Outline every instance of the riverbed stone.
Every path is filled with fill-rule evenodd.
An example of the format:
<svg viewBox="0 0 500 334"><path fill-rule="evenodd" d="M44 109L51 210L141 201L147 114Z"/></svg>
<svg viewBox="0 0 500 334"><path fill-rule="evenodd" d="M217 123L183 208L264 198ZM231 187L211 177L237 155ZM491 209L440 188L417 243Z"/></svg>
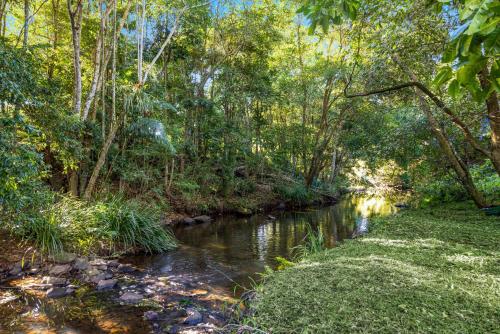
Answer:
<svg viewBox="0 0 500 334"><path fill-rule="evenodd" d="M80 270L81 271L86 270L89 266L89 262L84 258L77 258L74 263L73 266L76 270Z"/></svg>
<svg viewBox="0 0 500 334"><path fill-rule="evenodd" d="M9 272L10 275L15 276L19 275L21 273L23 268L22 267L20 263L16 263L11 269Z"/></svg>
<svg viewBox="0 0 500 334"><path fill-rule="evenodd" d="M42 283L44 284L48 284L58 286L62 286L66 284L67 282L66 278L60 277L54 277L46 276L42 278Z"/></svg>
<svg viewBox="0 0 500 334"><path fill-rule="evenodd" d="M47 298L60 298L66 296L74 291L75 290L65 288L63 287L54 287L50 289L48 289L46 294Z"/></svg>
<svg viewBox="0 0 500 334"><path fill-rule="evenodd" d="M107 264L105 260L98 258L96 259L95 259L89 262L89 264L92 266L96 266L94 267L105 265Z"/></svg>
<svg viewBox="0 0 500 334"><path fill-rule="evenodd" d="M103 290L112 289L117 284L117 280L115 279L108 279L104 280L100 280L97 285L97 289L99 290Z"/></svg>
<svg viewBox="0 0 500 334"><path fill-rule="evenodd" d="M212 218L209 216L205 215L201 215L193 218L195 222L200 223L208 223L212 221Z"/></svg>
<svg viewBox="0 0 500 334"><path fill-rule="evenodd" d="M153 311L149 310L151 311L147 311L143 313L145 314L143 315L145 319L151 321L155 321L159 319L159 314L157 312Z"/></svg>
<svg viewBox="0 0 500 334"><path fill-rule="evenodd" d="M129 303L134 304L139 302L143 300L144 296L141 294L133 292L125 292L120 298L120 300L126 303Z"/></svg>
<svg viewBox="0 0 500 334"><path fill-rule="evenodd" d="M194 326L202 322L203 321L203 317L200 312L193 308L188 308L187 310L186 308L187 316L184 320L184 324L191 325L189 326Z"/></svg>
<svg viewBox="0 0 500 334"><path fill-rule="evenodd" d="M71 267L69 264L66 264L62 265L56 265L52 266L49 272L50 275L58 276L69 273L71 271Z"/></svg>
<svg viewBox="0 0 500 334"><path fill-rule="evenodd" d="M135 269L132 265L128 264L119 264L117 270L121 273L130 273L135 271Z"/></svg>
<svg viewBox="0 0 500 334"><path fill-rule="evenodd" d="M97 284L101 281L104 280L106 280L106 274L101 272L101 273L98 274L94 276L91 276L89 279L90 282Z"/></svg>

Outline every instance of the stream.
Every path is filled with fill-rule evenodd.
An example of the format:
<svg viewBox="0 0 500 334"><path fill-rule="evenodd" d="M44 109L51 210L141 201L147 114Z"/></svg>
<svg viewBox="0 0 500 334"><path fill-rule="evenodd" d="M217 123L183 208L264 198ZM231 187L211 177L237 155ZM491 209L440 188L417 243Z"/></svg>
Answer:
<svg viewBox="0 0 500 334"><path fill-rule="evenodd" d="M277 266L276 257L293 258L296 246L302 243L306 234L308 224L323 233L326 247L334 247L343 240L366 231L370 217L377 215L389 215L397 210L386 198L369 196L348 196L333 206L290 212L276 212L271 215L256 215L248 218L220 217L211 223L189 226L179 226L174 231L181 245L177 250L165 254L122 257L119 262L129 263L140 269L136 277L140 284L132 283L132 287L142 284L143 291L157 283L168 282L168 289L162 292L161 304L177 313L180 307L195 307L201 310L214 310L226 307L237 300L243 290L259 280L259 275L267 266L273 268ZM91 288L83 286L73 296L49 300L33 294L28 294L18 290L0 291L0 333L161 333L166 323L175 323L177 316L157 322L145 321L142 316L145 311L153 309L154 305L147 300L138 306L121 305L116 302L117 291L97 292ZM209 316L217 324L217 313Z"/></svg>

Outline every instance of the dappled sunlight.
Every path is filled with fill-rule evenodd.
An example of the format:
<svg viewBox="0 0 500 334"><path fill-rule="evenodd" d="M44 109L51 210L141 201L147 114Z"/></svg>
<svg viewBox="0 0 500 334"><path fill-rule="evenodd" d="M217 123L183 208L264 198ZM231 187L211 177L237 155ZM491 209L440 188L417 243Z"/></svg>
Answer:
<svg viewBox="0 0 500 334"><path fill-rule="evenodd" d="M418 248L433 249L442 247L446 244L443 241L435 239L417 239L409 241L409 240L390 239L374 238L366 237L359 240L364 243L371 243L379 245L386 246L404 248Z"/></svg>

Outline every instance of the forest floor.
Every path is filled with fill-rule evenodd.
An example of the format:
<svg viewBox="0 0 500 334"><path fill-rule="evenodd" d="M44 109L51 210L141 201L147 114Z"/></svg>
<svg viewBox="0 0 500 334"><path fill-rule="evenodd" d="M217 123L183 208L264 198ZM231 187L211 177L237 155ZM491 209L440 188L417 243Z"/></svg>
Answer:
<svg viewBox="0 0 500 334"><path fill-rule="evenodd" d="M392 332L407 333L496 333L500 327L500 218L489 217L470 206L462 204L452 204L441 207L404 211L389 217L374 219L370 233L364 237L347 241L339 247L317 253L304 259L291 268L270 274L257 289L257 299L253 302L254 316L246 320L248 324L272 333Z"/></svg>

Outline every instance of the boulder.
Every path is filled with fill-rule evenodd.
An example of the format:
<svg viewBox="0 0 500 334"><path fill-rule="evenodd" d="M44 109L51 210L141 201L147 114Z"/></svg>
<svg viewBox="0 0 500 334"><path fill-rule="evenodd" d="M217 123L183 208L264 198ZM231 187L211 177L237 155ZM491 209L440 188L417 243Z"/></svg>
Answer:
<svg viewBox="0 0 500 334"><path fill-rule="evenodd" d="M125 292L120 298L120 300L126 303L129 303L134 304L140 302L144 298L142 294L140 294L132 292Z"/></svg>
<svg viewBox="0 0 500 334"><path fill-rule="evenodd" d="M185 318L183 323L191 326L195 326L203 321L203 317L200 312L193 308L189 308L185 311L187 312L187 317Z"/></svg>
<svg viewBox="0 0 500 334"><path fill-rule="evenodd" d="M89 266L89 262L84 258L77 258L74 263L73 266L76 270L82 270L80 271L86 270Z"/></svg>
<svg viewBox="0 0 500 334"><path fill-rule="evenodd" d="M112 289L117 284L117 280L115 279L108 279L104 280L100 280L97 285L97 289L99 290L103 290Z"/></svg>
<svg viewBox="0 0 500 334"><path fill-rule="evenodd" d="M77 257L77 255L76 254L63 251L53 256L54 263L55 262L59 264L67 264L73 262Z"/></svg>
<svg viewBox="0 0 500 334"><path fill-rule="evenodd" d="M50 275L58 276L69 273L71 271L71 267L69 264L66 264L62 265L56 265L52 266L49 272Z"/></svg>
<svg viewBox="0 0 500 334"><path fill-rule="evenodd" d="M60 277L52 277L46 276L42 278L42 283L44 284L48 284L58 286L62 286L66 285L67 281L66 278Z"/></svg>
<svg viewBox="0 0 500 334"><path fill-rule="evenodd" d="M47 290L46 294L47 298L58 298L66 296L74 292L74 289L70 288L56 287L54 287L48 290Z"/></svg>
<svg viewBox="0 0 500 334"><path fill-rule="evenodd" d="M208 223L212 221L212 218L209 216L205 215L201 215L193 218L195 222L200 223Z"/></svg>

